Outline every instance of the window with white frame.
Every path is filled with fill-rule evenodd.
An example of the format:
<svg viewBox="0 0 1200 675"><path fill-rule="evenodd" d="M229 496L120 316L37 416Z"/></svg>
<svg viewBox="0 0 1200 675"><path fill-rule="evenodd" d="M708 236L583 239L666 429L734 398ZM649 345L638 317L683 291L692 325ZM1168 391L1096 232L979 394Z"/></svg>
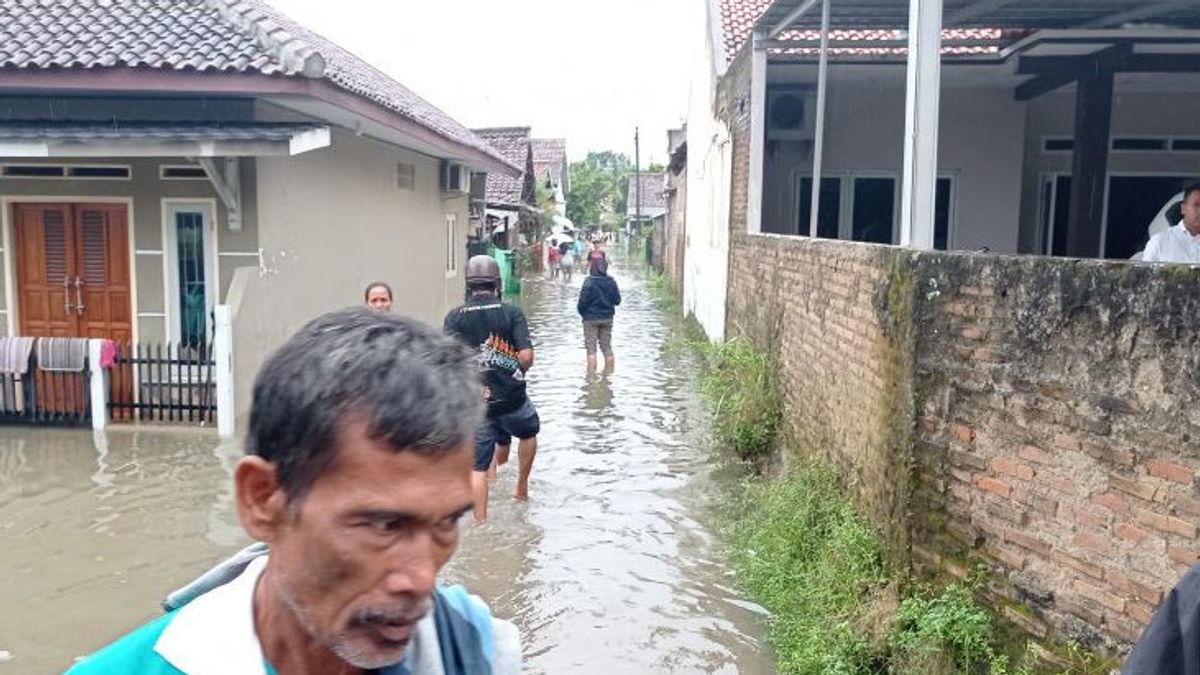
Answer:
<svg viewBox="0 0 1200 675"><path fill-rule="evenodd" d="M165 203L164 233L168 299L172 320L168 328L172 339L178 341L182 348L190 348L203 352L212 341L212 315L215 305L215 245L214 208L212 203L205 201L173 200Z"/></svg>
<svg viewBox="0 0 1200 675"><path fill-rule="evenodd" d="M822 238L890 244L895 244L899 238L899 213L900 209L899 178L895 174L859 173L852 172L822 176L820 192L817 237ZM949 247L950 226L953 219L954 179L949 176L938 177L936 189L934 249L945 250ZM810 232L812 177L798 173L795 183L796 228L793 232L806 237Z"/></svg>
<svg viewBox="0 0 1200 675"><path fill-rule="evenodd" d="M457 234L457 219L455 214L446 214L445 218L446 224L446 250L445 269L447 277L457 276L458 239Z"/></svg>

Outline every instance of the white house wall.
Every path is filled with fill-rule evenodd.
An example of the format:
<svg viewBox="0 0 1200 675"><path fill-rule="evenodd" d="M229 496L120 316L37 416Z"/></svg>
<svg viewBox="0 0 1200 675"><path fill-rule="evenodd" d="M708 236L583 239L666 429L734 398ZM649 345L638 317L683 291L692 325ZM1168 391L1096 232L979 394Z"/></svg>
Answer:
<svg viewBox="0 0 1200 675"><path fill-rule="evenodd" d="M1024 149L1026 156L1022 209L1021 252L1040 253L1040 198L1039 182L1042 175L1054 173L1071 173L1073 155L1069 152L1044 152L1043 139L1048 137L1073 137L1075 95L1072 87L1033 100L1028 106ZM1118 78L1113 110L1112 136L1183 136L1200 137L1200 115L1196 114L1196 93L1185 91L1178 93L1142 93L1122 92L1122 79ZM1146 174L1157 173L1200 177L1200 152L1110 152L1108 166L1109 173Z"/></svg>
<svg viewBox="0 0 1200 675"><path fill-rule="evenodd" d="M729 249L729 208L732 162L732 147L728 127L716 118L714 109L715 77L713 32L710 25L689 32L692 36L704 36L704 48L695 50L691 83L691 95L687 127L688 159L686 198L686 230L684 260L684 310L695 316L711 340L724 338Z"/></svg>
<svg viewBox="0 0 1200 675"><path fill-rule="evenodd" d="M1010 91L969 88L947 88L942 95L939 153L939 172L955 177L951 248L972 250L984 247L999 253L1017 252L1025 117L1023 105L1014 101ZM829 86L823 175L859 173L896 176L898 189L903 156L904 88L878 88L839 82L834 74ZM795 186L796 171L811 175L811 155L797 142L765 145L763 232L779 232L795 226L798 204Z"/></svg>
<svg viewBox="0 0 1200 675"><path fill-rule="evenodd" d="M438 186L439 160L336 130L331 147L294 157L261 159L257 163L259 241L263 251L261 267L241 291L235 318L235 351L238 406L243 409L248 403L252 378L265 356L307 321L331 309L361 304L364 285L376 280L388 282L395 291L394 310L440 327L445 311L462 300L468 209L467 196L444 197ZM454 215L456 272L447 274L447 214ZM397 163L415 166L415 190L397 186Z"/></svg>

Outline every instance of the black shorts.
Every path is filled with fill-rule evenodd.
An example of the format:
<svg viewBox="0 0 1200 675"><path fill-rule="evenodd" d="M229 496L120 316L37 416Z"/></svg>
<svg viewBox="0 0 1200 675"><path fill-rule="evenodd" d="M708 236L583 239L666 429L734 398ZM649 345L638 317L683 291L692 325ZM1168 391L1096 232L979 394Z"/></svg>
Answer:
<svg viewBox="0 0 1200 675"><path fill-rule="evenodd" d="M540 419L537 411L531 401L527 400L521 407L513 411L486 418L477 432L475 440L475 454L474 471L485 471L490 467L497 444L509 445L513 436L523 440L537 436L540 430Z"/></svg>

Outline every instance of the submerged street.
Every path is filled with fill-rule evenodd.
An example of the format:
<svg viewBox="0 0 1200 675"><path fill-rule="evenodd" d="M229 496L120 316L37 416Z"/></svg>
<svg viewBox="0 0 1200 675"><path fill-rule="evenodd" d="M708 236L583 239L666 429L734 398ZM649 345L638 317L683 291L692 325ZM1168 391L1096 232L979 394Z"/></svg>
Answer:
<svg viewBox="0 0 1200 675"><path fill-rule="evenodd" d="M722 485L709 448L689 360L667 348L671 327L650 296L641 269L619 258L612 271L625 296L613 329L617 366L613 374L586 375L580 322L575 307L581 276L568 283L527 275L519 302L527 312L537 354L528 389L543 421L529 504L512 501L516 453L492 489L490 521L483 526L464 525L460 549L442 576L484 597L498 616L514 619L523 633L526 673L774 673L762 612L739 595L712 527L712 504ZM57 673L79 657L156 614L162 596L247 542L232 511L231 469L241 451L236 445L219 445L214 435L189 431L117 429L95 440L91 432L0 429L0 608L0 649L12 653L0 672Z"/></svg>

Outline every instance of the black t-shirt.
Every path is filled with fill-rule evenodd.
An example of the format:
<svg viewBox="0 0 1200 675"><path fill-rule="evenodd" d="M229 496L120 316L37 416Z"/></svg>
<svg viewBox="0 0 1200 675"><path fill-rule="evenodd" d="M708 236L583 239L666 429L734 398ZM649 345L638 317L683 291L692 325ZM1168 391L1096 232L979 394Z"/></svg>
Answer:
<svg viewBox="0 0 1200 675"><path fill-rule="evenodd" d="M521 309L490 295L471 297L467 303L449 312L444 321L444 332L454 336L467 345L478 350L480 364L484 371L484 384L489 388L488 415L496 415L517 410L526 400L526 385L524 375L518 364L518 352L532 347L526 317Z"/></svg>

